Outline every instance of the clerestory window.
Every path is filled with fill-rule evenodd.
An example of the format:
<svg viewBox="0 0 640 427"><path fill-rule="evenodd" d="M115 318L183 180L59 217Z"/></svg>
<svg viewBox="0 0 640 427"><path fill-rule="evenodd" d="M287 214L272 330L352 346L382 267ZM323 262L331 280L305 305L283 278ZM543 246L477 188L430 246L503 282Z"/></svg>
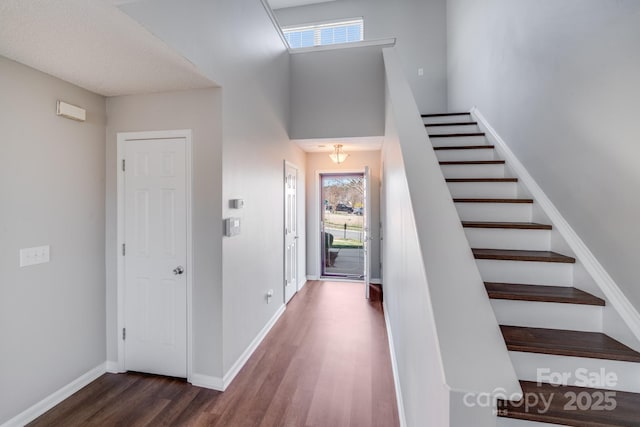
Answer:
<svg viewBox="0 0 640 427"><path fill-rule="evenodd" d="M293 26L283 28L284 35L291 49L346 43L362 41L364 33L364 25L363 18L354 18L345 20L335 21L324 23Z"/></svg>

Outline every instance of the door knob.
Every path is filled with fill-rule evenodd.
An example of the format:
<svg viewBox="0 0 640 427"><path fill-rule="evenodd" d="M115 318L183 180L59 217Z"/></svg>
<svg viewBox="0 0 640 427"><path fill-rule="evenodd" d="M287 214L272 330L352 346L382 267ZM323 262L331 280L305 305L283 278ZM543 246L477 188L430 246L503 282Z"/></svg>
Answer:
<svg viewBox="0 0 640 427"><path fill-rule="evenodd" d="M184 268L181 266L177 266L173 271L174 274L177 275L182 275L184 272Z"/></svg>

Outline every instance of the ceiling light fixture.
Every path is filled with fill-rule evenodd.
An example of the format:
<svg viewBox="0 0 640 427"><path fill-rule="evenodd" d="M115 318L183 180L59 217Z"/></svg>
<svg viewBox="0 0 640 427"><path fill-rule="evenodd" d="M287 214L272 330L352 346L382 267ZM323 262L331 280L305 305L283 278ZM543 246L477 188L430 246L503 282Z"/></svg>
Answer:
<svg viewBox="0 0 640 427"><path fill-rule="evenodd" d="M339 164L343 163L347 158L349 155L342 150L343 145L341 144L337 144L335 145L334 146L334 152L331 154L329 156L334 163Z"/></svg>

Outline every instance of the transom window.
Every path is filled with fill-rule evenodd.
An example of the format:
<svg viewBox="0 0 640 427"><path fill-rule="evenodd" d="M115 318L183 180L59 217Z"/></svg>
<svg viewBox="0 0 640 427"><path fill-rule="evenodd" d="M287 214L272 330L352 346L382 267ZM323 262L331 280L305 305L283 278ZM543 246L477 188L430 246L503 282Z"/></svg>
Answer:
<svg viewBox="0 0 640 427"><path fill-rule="evenodd" d="M363 41L364 26L362 18L354 18L352 19L344 20L318 24L302 25L282 28L284 35L289 45L292 49L343 43Z"/></svg>

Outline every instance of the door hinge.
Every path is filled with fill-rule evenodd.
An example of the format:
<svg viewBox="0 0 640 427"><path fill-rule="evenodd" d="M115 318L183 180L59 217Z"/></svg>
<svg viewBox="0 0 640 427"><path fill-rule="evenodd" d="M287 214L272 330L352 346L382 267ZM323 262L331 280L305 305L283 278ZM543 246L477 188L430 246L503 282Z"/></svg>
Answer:
<svg viewBox="0 0 640 427"><path fill-rule="evenodd" d="M122 246L122 256L125 256L126 254L126 244L123 243Z"/></svg>
<svg viewBox="0 0 640 427"><path fill-rule="evenodd" d="M122 171L124 172L126 169L126 160L124 159L122 159Z"/></svg>
<svg viewBox="0 0 640 427"><path fill-rule="evenodd" d="M122 331L122 340L126 340L126 328L123 328Z"/></svg>

